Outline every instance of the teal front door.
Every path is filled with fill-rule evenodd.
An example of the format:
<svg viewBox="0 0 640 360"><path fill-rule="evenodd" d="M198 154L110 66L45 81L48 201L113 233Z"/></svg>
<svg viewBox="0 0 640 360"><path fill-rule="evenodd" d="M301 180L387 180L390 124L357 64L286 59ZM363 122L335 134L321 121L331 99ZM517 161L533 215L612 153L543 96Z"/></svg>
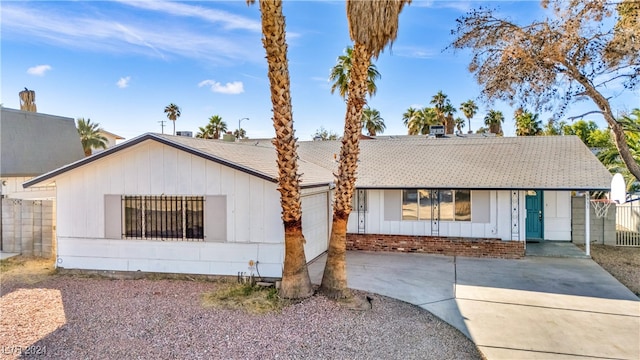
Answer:
<svg viewBox="0 0 640 360"><path fill-rule="evenodd" d="M528 191L526 197L526 210L527 214L526 219L526 240L539 240L543 239L543 220L542 191Z"/></svg>

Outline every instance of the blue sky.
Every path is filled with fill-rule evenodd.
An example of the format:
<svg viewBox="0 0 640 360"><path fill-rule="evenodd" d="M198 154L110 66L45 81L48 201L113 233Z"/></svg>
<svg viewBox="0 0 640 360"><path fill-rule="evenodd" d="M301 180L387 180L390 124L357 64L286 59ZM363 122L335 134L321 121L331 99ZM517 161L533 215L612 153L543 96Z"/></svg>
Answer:
<svg viewBox="0 0 640 360"><path fill-rule="evenodd" d="M36 102L39 112L77 118L91 118L106 130L128 138L148 132L161 132L160 121L167 119L162 109L171 102L181 106L182 114L176 124L176 130L196 131L213 115L221 115L231 131L238 127L238 119L246 118L241 124L251 138L273 137L267 68L261 37L260 17L258 5L248 7L244 1L150 2L124 1L3 1L1 5L1 102L5 107L19 108L18 92L25 87L36 91ZM522 23L545 16L537 1L458 1L416 0L401 13L398 37L391 50L387 49L375 63L383 77L377 82L378 93L368 101L370 106L379 110L387 126L386 134L406 134L401 117L408 107L427 106L432 96L441 90L447 94L456 108L463 101L478 98L479 87L467 69L470 53L443 50L453 39L450 34L457 18L476 6L496 7L502 14ZM350 43L344 1L288 1L283 4L287 23L294 120L296 133L300 140L310 140L313 133L321 127L342 134L345 106L338 94L331 94L328 75L337 58ZM472 129L478 129L488 108L502 110L506 118L505 135L514 135L513 108L503 103L480 104L480 111L472 120ZM638 92L617 97L612 101L614 109L624 110L637 106ZM590 103L586 102L569 108L568 117L596 108ZM172 133L172 124L168 121L164 133ZM600 126L604 126L604 120L592 117Z"/></svg>

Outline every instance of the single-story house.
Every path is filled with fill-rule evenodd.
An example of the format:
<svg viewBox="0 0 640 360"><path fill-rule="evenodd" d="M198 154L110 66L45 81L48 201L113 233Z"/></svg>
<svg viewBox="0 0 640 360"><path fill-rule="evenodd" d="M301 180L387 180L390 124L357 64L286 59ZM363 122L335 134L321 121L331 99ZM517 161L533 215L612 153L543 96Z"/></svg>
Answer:
<svg viewBox="0 0 640 360"><path fill-rule="evenodd" d="M274 148L268 141L230 142L154 134L145 134L95 155L67 165L25 183L26 187L56 183L58 199L58 266L64 268L233 275L248 271L250 260L256 261L261 276L281 277L284 248ZM473 256L518 257L523 255L527 239L566 241L571 239L571 191L607 190L612 176L576 136L503 138L466 135L440 138L416 137L381 137L362 141L354 202L348 229L349 249L427 252ZM333 176L338 164L340 141L299 142L298 151L302 185L303 232L307 241L305 248L308 262L326 251L330 230Z"/></svg>
<svg viewBox="0 0 640 360"><path fill-rule="evenodd" d="M256 272L263 276L281 276L284 253L284 234L277 180L278 173L273 148L169 135L145 134L27 182L26 186L56 183L57 196L57 267L81 269L235 275L241 272L249 273L249 261L257 262ZM329 236L330 196L331 172L317 165L301 161L303 222L306 241L305 251L309 261L326 250Z"/></svg>

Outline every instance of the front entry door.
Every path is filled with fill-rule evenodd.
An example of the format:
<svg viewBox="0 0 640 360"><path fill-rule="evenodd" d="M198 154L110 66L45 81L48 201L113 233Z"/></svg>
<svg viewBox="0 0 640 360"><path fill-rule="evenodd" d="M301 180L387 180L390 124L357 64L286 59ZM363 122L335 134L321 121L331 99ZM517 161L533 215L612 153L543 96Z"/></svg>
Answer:
<svg viewBox="0 0 640 360"><path fill-rule="evenodd" d="M526 209L527 213L526 220L526 240L543 240L543 220L542 191L528 191L526 197Z"/></svg>

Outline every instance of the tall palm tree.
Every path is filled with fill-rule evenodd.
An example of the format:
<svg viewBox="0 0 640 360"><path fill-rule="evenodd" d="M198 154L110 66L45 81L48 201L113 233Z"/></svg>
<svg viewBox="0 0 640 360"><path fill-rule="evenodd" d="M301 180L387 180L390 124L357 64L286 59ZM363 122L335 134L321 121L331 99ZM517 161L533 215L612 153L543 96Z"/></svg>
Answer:
<svg viewBox="0 0 640 360"><path fill-rule="evenodd" d="M332 68L329 80L334 82L332 83L331 90L332 95L337 88L341 97L346 98L348 94L348 84L350 79L350 75L352 67L353 49L350 45L344 50L344 55L340 55L337 60L336 65ZM375 81L381 77L380 73L379 73L375 64L370 64L367 71L367 78L368 80L367 91L370 97L376 94L377 88Z"/></svg>
<svg viewBox="0 0 640 360"><path fill-rule="evenodd" d="M167 116L167 118L173 122L173 135L175 135L175 123L177 119L181 116L181 111L179 107L175 104L174 103L170 103L169 105L165 107L164 112Z"/></svg>
<svg viewBox="0 0 640 360"><path fill-rule="evenodd" d="M376 136L379 132L381 135L386 127L384 120L381 116L379 111L368 106L363 109L362 115L363 129L367 130L369 136Z"/></svg>
<svg viewBox="0 0 640 360"><path fill-rule="evenodd" d="M514 117L516 128L516 136L532 136L541 135L542 133L541 123L538 119L539 115L535 114L523 109L519 109L514 113Z"/></svg>
<svg viewBox="0 0 640 360"><path fill-rule="evenodd" d="M489 132L498 135L502 135L503 133L501 124L504 122L504 116L502 112L495 110L490 110L485 117L484 120L485 125L489 127Z"/></svg>
<svg viewBox="0 0 640 360"><path fill-rule="evenodd" d="M77 121L77 130L80 137L85 156L89 156L92 155L92 149L100 148L105 149L107 148L108 139L101 134L102 129L100 127L99 123L91 123L90 119L78 118Z"/></svg>
<svg viewBox="0 0 640 360"><path fill-rule="evenodd" d="M209 122L208 126L210 126L212 130L212 133L213 139L219 139L221 134L224 134L227 130L227 124L222 120L221 116L217 115L215 115L208 118Z"/></svg>
<svg viewBox="0 0 640 360"><path fill-rule="evenodd" d="M290 91L290 78L288 69L287 48L285 33L285 19L282 12L282 0L259 0L263 36L262 41L266 52L273 110L273 123L275 131L275 138L273 142L276 150L278 170L278 189L280 196L284 228L285 252L282 280L280 290L280 297L296 299L308 297L314 294L308 271L304 249L305 240L302 230L302 216L300 186L300 175L298 171L296 138L294 133ZM250 4L256 0L246 0Z"/></svg>
<svg viewBox="0 0 640 360"><path fill-rule="evenodd" d="M346 235L348 218L351 211L351 203L355 187L357 164L359 152L359 138L362 127L362 112L368 89L368 70L372 57L377 58L389 42L393 42L397 35L399 13L408 0L367 1L347 0L346 9L350 36L354 43L352 55L352 64L347 93L347 107L345 117L345 125L336 180L331 233L327 258L320 289L329 297L338 298L351 297L347 287L346 262Z"/></svg>
<svg viewBox="0 0 640 360"><path fill-rule="evenodd" d="M463 113L466 118L467 118L467 122L469 130L467 131L472 132L471 125L471 119L474 117L478 110L478 107L473 100L470 99L465 102L464 102L460 105L460 109Z"/></svg>

